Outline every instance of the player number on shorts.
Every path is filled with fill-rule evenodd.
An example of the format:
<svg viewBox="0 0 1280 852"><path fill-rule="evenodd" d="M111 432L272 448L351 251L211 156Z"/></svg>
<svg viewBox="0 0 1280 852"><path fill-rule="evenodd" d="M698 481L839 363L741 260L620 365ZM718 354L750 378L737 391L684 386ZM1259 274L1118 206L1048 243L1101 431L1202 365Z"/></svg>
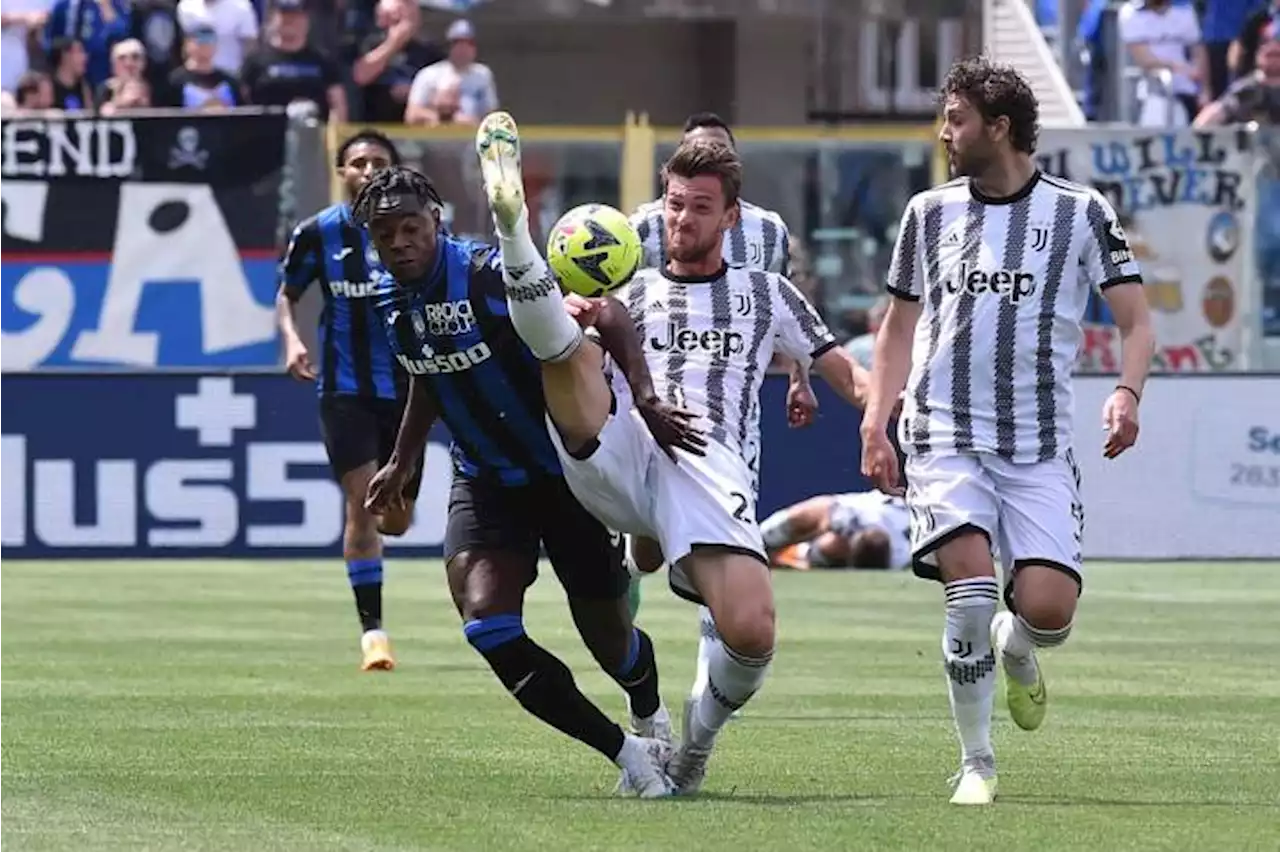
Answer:
<svg viewBox="0 0 1280 852"><path fill-rule="evenodd" d="M752 519L748 516L747 512L750 502L747 496L739 492L729 492L729 497L734 501L735 507L732 514L735 519L744 522L751 522Z"/></svg>

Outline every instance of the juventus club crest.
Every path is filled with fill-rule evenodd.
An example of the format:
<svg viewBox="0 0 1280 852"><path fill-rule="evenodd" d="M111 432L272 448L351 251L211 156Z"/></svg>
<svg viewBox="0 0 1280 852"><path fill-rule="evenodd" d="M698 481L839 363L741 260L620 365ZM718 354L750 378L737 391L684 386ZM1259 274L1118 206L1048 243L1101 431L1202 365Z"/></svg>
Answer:
<svg viewBox="0 0 1280 852"><path fill-rule="evenodd" d="M1042 224L1033 226L1030 231L1031 243L1031 248L1037 252L1043 251L1047 246L1049 238L1049 228Z"/></svg>

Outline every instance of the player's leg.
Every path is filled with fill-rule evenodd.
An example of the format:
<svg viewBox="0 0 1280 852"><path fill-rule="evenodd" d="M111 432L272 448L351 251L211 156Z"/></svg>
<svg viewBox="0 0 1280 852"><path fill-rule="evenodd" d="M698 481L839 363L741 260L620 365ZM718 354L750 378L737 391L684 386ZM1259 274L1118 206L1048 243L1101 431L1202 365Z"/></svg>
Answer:
<svg viewBox="0 0 1280 852"><path fill-rule="evenodd" d="M542 536L548 558L566 592L574 622L588 649L604 671L622 687L627 697L633 728L640 736L671 741L671 719L660 698L658 671L651 638L631 622L626 599L629 576L624 561L622 536L610 531L585 509L562 481L546 487L544 498L539 500Z"/></svg>
<svg viewBox="0 0 1280 852"><path fill-rule="evenodd" d="M1006 597L1010 610L997 616L992 632L1006 675L1006 698L1013 721L1026 731L1040 727L1047 711L1048 694L1035 650L1061 646L1070 635L1081 585L1084 512L1079 493L1079 474L1070 452L1063 457L1025 466L992 461L989 466L1000 496L1001 520L1000 550L1008 566Z"/></svg>
<svg viewBox="0 0 1280 852"><path fill-rule="evenodd" d="M990 733L995 684L995 661L990 638L992 622L1000 593L991 556L991 539L997 528L998 506L994 486L975 456L916 456L907 461L908 502L912 515L912 543L916 574L944 583L945 614L942 653L952 712L960 742L962 765L952 803L968 805L990 804L996 793L995 762Z"/></svg>
<svg viewBox="0 0 1280 852"><path fill-rule="evenodd" d="M697 593L710 613L718 639L709 645L706 686L686 704L681 744L668 767L681 792L694 793L701 787L709 757L721 729L763 686L773 655L775 636L775 608L769 572L762 553L745 553L745 548L729 545L698 545L677 564L683 581Z"/></svg>
<svg viewBox="0 0 1280 852"><path fill-rule="evenodd" d="M578 348L582 338L582 329L565 311L558 283L532 240L524 197L518 130L512 117L503 111L487 115L477 132L476 148L501 252L510 318L519 336L540 360L550 362L561 360Z"/></svg>
<svg viewBox="0 0 1280 852"><path fill-rule="evenodd" d="M579 690L569 669L560 660L531 639L525 631L522 614L525 590L535 577L539 548L537 522L523 489L511 489L457 477L451 491L445 545L450 592L464 623L465 636L523 708L545 723L591 747L619 766L642 796L652 797L671 794L671 786L661 766L666 754L659 743L628 736Z"/></svg>
<svg viewBox="0 0 1280 852"><path fill-rule="evenodd" d="M509 114L496 111L485 118L477 133L476 146L499 242L510 319L519 337L543 364L543 389L548 411L569 453L587 452L614 408L614 399L603 374L604 353L598 346L583 346L583 332L578 323L567 314L558 282L531 238L524 199L518 130Z"/></svg>
<svg viewBox="0 0 1280 852"><path fill-rule="evenodd" d="M320 400L321 431L331 465L344 494L344 518L343 549L347 572L362 630L362 670L391 670L395 665L388 638L382 627L382 600L383 578L382 543L377 527L377 519L364 508L369 481L375 473L378 454L378 431L377 414L367 401L345 396L322 396Z"/></svg>
<svg viewBox="0 0 1280 852"><path fill-rule="evenodd" d="M669 766L672 776L686 793L699 790L716 736L731 716L755 694L763 684L773 652L775 625L773 596L765 550L755 518L751 472L740 455L717 443L709 443L706 457L682 459L678 466L663 458L646 479L651 492L652 523L669 566L668 578L675 594L708 607L719 640L710 645L705 687L687 701L681 743Z"/></svg>

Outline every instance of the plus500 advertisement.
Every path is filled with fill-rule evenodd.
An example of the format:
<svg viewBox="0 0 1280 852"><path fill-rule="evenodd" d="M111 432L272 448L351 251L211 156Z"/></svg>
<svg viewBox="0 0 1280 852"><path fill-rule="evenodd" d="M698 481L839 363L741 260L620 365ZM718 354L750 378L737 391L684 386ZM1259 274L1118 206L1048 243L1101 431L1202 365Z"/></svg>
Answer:
<svg viewBox="0 0 1280 852"><path fill-rule="evenodd" d="M340 553L343 513L343 496L331 477L318 429L317 402L313 388L282 376L100 375L12 374L3 377L3 497L1 501L4 558L330 556ZM806 433L789 433L784 422L785 380L771 377L764 389L763 512L811 495L816 490L854 490L865 485L857 472L860 451L856 413L830 394L820 391L824 415ZM402 555L438 556L443 540L451 466L447 451L448 431L438 426L431 435L415 524L406 535L387 544Z"/></svg>
<svg viewBox="0 0 1280 852"><path fill-rule="evenodd" d="M312 388L281 376L77 375L5 375L4 379L2 532L5 558L331 556L340 553L343 505L318 436L316 399ZM1094 376L1077 380L1077 456L1083 475L1086 557L1107 559L1280 558L1280 376L1204 376L1153 378L1141 407L1142 430L1138 447L1113 462L1102 459L1101 409L1115 379ZM807 430L789 430L783 416L786 381L777 375L766 381L762 397L761 515L815 494L862 490L857 413L819 383L820 417ZM440 554L451 471L444 428L433 430L415 524L406 536L388 542L400 555L431 556Z"/></svg>

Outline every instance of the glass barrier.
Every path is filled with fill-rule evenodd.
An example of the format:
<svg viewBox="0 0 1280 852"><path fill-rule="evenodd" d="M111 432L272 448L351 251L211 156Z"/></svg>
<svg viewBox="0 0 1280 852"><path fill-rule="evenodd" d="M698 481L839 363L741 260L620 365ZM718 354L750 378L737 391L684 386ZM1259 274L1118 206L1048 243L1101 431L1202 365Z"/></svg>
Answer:
<svg viewBox="0 0 1280 852"><path fill-rule="evenodd" d="M836 136L800 131L785 133L744 129L736 134L744 168L743 198L779 213L790 228L795 258L793 280L819 308L838 336L851 336L865 332L865 314L881 293L901 215L911 195L932 185L934 140L931 126L914 126L895 129L843 132ZM655 169L673 152L677 142L665 133L655 149Z"/></svg>
<svg viewBox="0 0 1280 852"><path fill-rule="evenodd" d="M521 128L523 168L531 226L536 242L541 243L553 224L567 209L592 201L620 206L619 181L624 130L620 127L545 130L541 128ZM396 143L405 162L430 176L446 203L444 216L448 229L457 235L488 239L493 232L474 148L474 130L470 128L425 129L401 126L381 126Z"/></svg>

